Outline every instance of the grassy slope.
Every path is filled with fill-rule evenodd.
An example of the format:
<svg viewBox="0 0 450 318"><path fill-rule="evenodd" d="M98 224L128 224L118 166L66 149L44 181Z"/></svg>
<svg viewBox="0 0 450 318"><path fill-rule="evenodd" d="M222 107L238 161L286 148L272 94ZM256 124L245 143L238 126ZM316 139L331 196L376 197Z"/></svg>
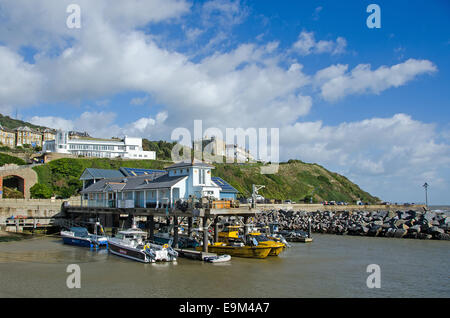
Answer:
<svg viewBox="0 0 450 318"><path fill-rule="evenodd" d="M8 116L3 116L5 115L0 114L0 125L2 125L4 127L11 129L17 128L23 126L27 126L34 129L39 128L45 128L47 127L39 126L35 125L28 122L25 122L20 120L14 119Z"/></svg>
<svg viewBox="0 0 450 318"><path fill-rule="evenodd" d="M261 184L267 187L259 192L267 198L300 200L312 194L312 190L316 187L314 201L331 200L352 202L358 199L372 203L378 201L378 198L372 196L341 175L331 172L316 164L309 164L298 161L281 164L278 173L273 175L266 175L260 174L261 164L242 165L234 164L216 164L212 175L221 177L226 180L246 197L250 196L252 184ZM81 184L78 179L85 168L117 169L121 167L131 167L138 168L161 169L171 164L167 162L147 160L121 160L99 159L66 159L53 160L48 164L34 168L38 175L39 183L46 184L62 195L61 189L69 187L73 189L79 188Z"/></svg>
<svg viewBox="0 0 450 318"><path fill-rule="evenodd" d="M0 166L2 166L6 164L10 164L13 163L19 165L25 165L26 163L25 161L20 158L13 156L7 155L9 154L0 153Z"/></svg>
<svg viewBox="0 0 450 318"><path fill-rule="evenodd" d="M258 192L266 198L275 199L291 199L297 201L303 200L307 195L309 203L309 198L315 187L314 197L314 201L318 202L325 200L345 201L350 203L360 199L365 202L375 203L380 200L361 189L345 177L329 171L317 164L309 164L298 161L296 162L286 163L280 164L278 174L264 175L259 173L260 165L256 164L250 165L216 165L216 169L213 170L213 175L221 177L226 180L233 186L247 197L251 194L252 184L256 184L265 185L266 187Z"/></svg>

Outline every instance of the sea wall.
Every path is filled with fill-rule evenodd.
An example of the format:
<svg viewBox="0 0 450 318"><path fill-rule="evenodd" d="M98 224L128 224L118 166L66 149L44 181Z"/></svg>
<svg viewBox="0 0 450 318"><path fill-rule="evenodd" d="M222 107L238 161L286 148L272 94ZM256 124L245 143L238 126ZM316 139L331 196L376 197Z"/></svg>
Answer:
<svg viewBox="0 0 450 318"><path fill-rule="evenodd" d="M72 205L80 205L80 197L73 197L69 199L60 200L50 199L0 199L0 225L5 223L6 219L12 216L17 217L22 217L22 216L39 218L40 217L46 218L47 217L53 217L61 211L61 207L64 201L68 201Z"/></svg>
<svg viewBox="0 0 450 318"><path fill-rule="evenodd" d="M370 236L404 238L429 239L450 240L450 217L442 213L438 213L422 209L418 210L396 211L381 210L377 211L358 210L348 211L317 211L313 212L286 210L276 210L266 210L261 214L256 216L256 222L268 224L275 222L279 223L280 230L298 230L307 231L308 227L309 219L311 219L311 231L317 233L324 233L342 235Z"/></svg>

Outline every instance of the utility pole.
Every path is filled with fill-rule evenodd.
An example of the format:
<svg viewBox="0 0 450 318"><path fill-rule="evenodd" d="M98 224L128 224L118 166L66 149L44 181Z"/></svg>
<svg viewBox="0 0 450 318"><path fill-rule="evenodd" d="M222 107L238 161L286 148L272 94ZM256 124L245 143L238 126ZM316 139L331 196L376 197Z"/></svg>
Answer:
<svg viewBox="0 0 450 318"><path fill-rule="evenodd" d="M428 207L428 203L427 190L428 186L429 186L427 182L425 182L423 186L425 189L426 206L427 207Z"/></svg>

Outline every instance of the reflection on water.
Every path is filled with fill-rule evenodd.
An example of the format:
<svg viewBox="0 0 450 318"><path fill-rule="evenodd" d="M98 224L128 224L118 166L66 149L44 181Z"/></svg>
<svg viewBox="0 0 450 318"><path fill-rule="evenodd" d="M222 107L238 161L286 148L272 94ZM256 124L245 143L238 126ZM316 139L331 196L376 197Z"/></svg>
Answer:
<svg viewBox="0 0 450 318"><path fill-rule="evenodd" d="M450 242L323 235L315 235L313 244L295 243L278 257L259 259L234 258L228 263L207 263L181 258L176 262L144 264L109 254L105 248L97 251L86 248L64 245L59 240L51 238L0 243L0 297L209 297L397 297L450 297L449 277L450 269ZM68 289L65 284L69 274L65 271L68 264L79 264L81 269L81 289ZM367 274L366 269L368 264L378 264L381 268L381 289L369 289L366 285Z"/></svg>

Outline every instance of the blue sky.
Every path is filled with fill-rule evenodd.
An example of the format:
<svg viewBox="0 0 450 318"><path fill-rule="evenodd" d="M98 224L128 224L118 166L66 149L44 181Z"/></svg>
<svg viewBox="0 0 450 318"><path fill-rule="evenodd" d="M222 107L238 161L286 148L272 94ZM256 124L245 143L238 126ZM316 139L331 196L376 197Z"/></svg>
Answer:
<svg viewBox="0 0 450 318"><path fill-rule="evenodd" d="M450 5L448 1L259 1L216 0L202 1L166 0L115 2L61 1L56 4L50 0L36 2L4 0L0 7L0 113L14 115L17 110L21 119L52 127L85 130L94 136L104 137L134 135L154 140L161 139L170 140L171 132L178 127L192 128L193 120L202 119L205 127L227 128L274 127L280 128L280 160L296 158L309 162L316 162L345 175L371 193L387 201L406 202L424 201L422 183L429 182L430 202L438 204L450 204L450 112L449 107ZM68 29L66 7L73 2L81 7L81 29ZM381 29L368 29L366 7L373 2L381 7Z"/></svg>

